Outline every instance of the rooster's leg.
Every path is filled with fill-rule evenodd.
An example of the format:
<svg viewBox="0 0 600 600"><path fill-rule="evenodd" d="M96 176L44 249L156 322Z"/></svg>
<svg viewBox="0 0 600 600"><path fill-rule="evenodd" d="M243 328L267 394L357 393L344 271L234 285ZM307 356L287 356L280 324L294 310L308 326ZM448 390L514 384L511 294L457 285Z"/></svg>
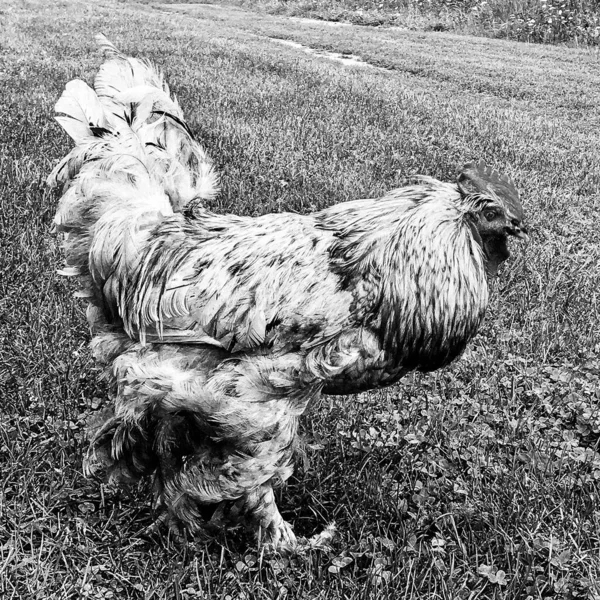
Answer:
<svg viewBox="0 0 600 600"><path fill-rule="evenodd" d="M255 532L260 542L270 550L275 550L279 552L300 554L310 550L322 550L327 551L331 549L330 545L336 535L336 528L334 522L327 526L324 531L307 539L303 538L297 539L290 524L283 519L276 505L272 488L270 484L264 484L242 497L227 508L223 504L214 516L215 523L222 524L225 510L227 514L226 521L241 523Z"/></svg>

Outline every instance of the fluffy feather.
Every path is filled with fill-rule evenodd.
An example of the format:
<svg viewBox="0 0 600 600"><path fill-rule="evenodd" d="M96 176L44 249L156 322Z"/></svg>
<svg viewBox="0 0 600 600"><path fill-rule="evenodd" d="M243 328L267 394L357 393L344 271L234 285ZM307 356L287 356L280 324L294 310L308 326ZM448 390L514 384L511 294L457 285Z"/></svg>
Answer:
<svg viewBox="0 0 600 600"><path fill-rule="evenodd" d="M95 80L95 93L82 82L70 82L56 109L65 115L60 121L77 145L56 168L49 181L65 185L55 220L58 230L65 233L66 274L82 277L81 296L89 298L88 318L94 335L91 348L97 360L108 367L114 398L113 409L97 424L85 465L87 473L103 471L114 479L131 480L153 474L158 497L172 518L194 532L206 525L204 507L218 505L210 523L242 522L260 532L272 543L294 543L293 533L276 508L271 490L290 477L299 417L320 393L343 394L394 384L409 370L431 371L449 363L460 354L482 322L488 300L487 278L507 256L506 236L527 237L515 186L481 162L465 166L455 185L424 177L419 183L389 192L384 198L350 201L310 215L272 214L256 218L214 214L200 206L182 211L192 201L216 194L216 175L203 149L197 144L161 74L147 62L123 56L101 35L98 41L108 57Z"/></svg>

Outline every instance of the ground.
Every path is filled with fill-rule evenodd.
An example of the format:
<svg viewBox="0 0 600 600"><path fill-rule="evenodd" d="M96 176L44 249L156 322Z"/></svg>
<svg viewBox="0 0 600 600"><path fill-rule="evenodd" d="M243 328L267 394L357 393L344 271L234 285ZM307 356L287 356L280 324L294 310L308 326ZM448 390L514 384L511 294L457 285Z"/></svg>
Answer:
<svg viewBox="0 0 600 600"><path fill-rule="evenodd" d="M0 188L0 596L7 599L38 598L310 598L462 598L600 598L600 526L597 510L600 474L600 365L598 208L600 173L598 113L600 94L597 53L583 48L533 45L445 33L330 25L231 8L69 0L55 3L7 0L2 7ZM282 512L300 535L310 535L334 519L340 531L332 552L293 558L263 556L252 540L236 530L217 540L173 541L165 531L147 531L153 517L148 486L120 491L84 479L81 472L86 420L105 403L104 391L89 353L83 305L71 296L71 284L55 273L62 263L60 247L50 229L57 196L45 187L45 178L70 144L52 118L53 106L67 81L78 76L90 82L100 62L92 37L99 30L127 53L154 59L166 72L192 127L221 170L223 193L211 204L214 210L254 214L282 210L308 211L348 199L377 196L416 172L450 180L464 163L480 156L513 177L521 193L531 231L531 244L516 250L492 287L492 302L484 327L459 362L433 375L408 377L401 385L373 394L322 400L303 425L309 448L279 500ZM342 64L325 53L359 56L362 64Z"/></svg>

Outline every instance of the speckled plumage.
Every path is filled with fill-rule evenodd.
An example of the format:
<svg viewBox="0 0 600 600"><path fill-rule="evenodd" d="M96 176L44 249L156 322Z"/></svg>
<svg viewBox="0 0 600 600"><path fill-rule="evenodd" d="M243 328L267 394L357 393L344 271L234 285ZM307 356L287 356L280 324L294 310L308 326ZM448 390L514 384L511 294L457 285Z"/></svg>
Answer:
<svg viewBox="0 0 600 600"><path fill-rule="evenodd" d="M467 165L454 185L423 177L417 184L391 191L382 198L350 201L310 215L271 214L256 218L211 213L198 202L217 194L217 177L204 150L196 143L162 77L150 64L123 56L101 35L98 40L108 57L95 81L96 92L79 80L69 83L57 106L59 121L77 144L51 175L50 183L65 185L55 221L65 238L66 267L63 274L79 276L83 286L78 295L88 299L93 355L107 367L114 394L113 410L95 427L85 465L88 474L103 471L116 480L132 480L154 474L158 498L173 518L194 532L206 525L204 506L217 505L211 523L241 522L260 531L268 541L294 543L293 533L278 513L271 490L290 477L299 417L320 393L345 394L393 384L409 370L429 371L444 366L459 355L482 323L488 300L487 277L507 255L506 235L525 236L519 199L513 184L481 163Z"/></svg>

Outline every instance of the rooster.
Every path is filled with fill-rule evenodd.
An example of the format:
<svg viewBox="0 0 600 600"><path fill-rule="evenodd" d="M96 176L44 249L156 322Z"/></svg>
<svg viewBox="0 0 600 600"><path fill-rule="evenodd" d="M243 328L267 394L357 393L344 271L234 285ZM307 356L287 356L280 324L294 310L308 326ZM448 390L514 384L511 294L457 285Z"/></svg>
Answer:
<svg viewBox="0 0 600 600"><path fill-rule="evenodd" d="M320 394L350 394L392 385L409 371L427 372L443 367L459 356L482 322L488 302L488 280L509 255L508 238L527 238L519 196L512 182L481 162L466 164L453 184L426 177L379 198L350 201L307 215L284 213L252 217L214 214L202 202L218 193L218 177L206 153L196 141L160 72L147 61L124 56L100 34L98 40L106 58L95 79L94 90L81 80L70 81L56 106L57 119L76 144L52 172L48 182L63 189L54 223L65 239L66 268L61 273L80 278L81 288L76 295L87 299L92 353L105 368L111 383L111 408L94 430L84 465L86 474L101 474L114 481L135 481L153 475L157 501L165 508L169 521L195 534L214 525L243 524L274 547L294 547L298 540L276 506L273 490L290 478L300 416Z"/></svg>

